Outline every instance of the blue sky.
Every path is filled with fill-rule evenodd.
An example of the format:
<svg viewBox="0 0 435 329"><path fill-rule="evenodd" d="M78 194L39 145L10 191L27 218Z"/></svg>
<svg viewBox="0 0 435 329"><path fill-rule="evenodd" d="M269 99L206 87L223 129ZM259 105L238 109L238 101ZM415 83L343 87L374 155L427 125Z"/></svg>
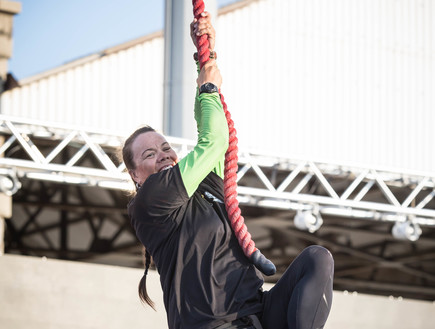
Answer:
<svg viewBox="0 0 435 329"><path fill-rule="evenodd" d="M76 0L72 1L58 0L21 0L22 12L14 17L13 40L13 54L10 60L8 69L18 80L44 71L78 58L94 53L138 37L163 29L164 23L164 6L165 0L124 0L120 1L108 0ZM219 7L232 3L238 0L216 0Z"/></svg>

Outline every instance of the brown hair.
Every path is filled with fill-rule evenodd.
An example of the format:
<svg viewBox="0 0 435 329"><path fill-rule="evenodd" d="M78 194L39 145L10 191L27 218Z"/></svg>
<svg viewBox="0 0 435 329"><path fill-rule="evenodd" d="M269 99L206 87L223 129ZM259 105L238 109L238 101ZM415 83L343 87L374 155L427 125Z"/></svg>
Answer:
<svg viewBox="0 0 435 329"><path fill-rule="evenodd" d="M143 133L152 132L156 130L149 126L145 126L140 128L139 128L128 137L124 143L122 150L122 158L126 167L128 170L136 168L133 157L132 147L131 147L136 138ZM144 274L139 283L138 288L139 297L143 303L147 303L149 305L155 310L154 303L149 296L147 292L146 285L146 280L147 274L151 264L151 256L144 246L143 251L143 258L144 262L145 270Z"/></svg>
<svg viewBox="0 0 435 329"><path fill-rule="evenodd" d="M151 256L147 249L143 247L143 257L145 266L145 270L144 274L139 283L138 288L139 297L143 303L147 303L150 306L155 310L155 305L154 303L149 296L147 292L146 284L146 280L147 274L151 264Z"/></svg>

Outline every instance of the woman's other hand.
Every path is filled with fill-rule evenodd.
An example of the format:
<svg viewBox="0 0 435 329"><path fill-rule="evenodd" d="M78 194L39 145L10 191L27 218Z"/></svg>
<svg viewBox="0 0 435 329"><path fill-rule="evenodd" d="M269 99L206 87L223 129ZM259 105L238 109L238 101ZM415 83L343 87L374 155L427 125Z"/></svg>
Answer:
<svg viewBox="0 0 435 329"><path fill-rule="evenodd" d="M210 52L214 50L215 44L215 30L211 23L211 14L207 12L203 12L202 15L198 20L195 18L190 25L190 34L193 42L196 48L198 47L196 38L202 35L206 34L208 35L209 47Z"/></svg>
<svg viewBox="0 0 435 329"><path fill-rule="evenodd" d="M210 60L206 62L202 68L198 77L197 80L198 87L199 87L205 83L209 82L215 84L220 90L222 82L222 77L220 73L220 71L217 66L216 60L212 59L210 59Z"/></svg>

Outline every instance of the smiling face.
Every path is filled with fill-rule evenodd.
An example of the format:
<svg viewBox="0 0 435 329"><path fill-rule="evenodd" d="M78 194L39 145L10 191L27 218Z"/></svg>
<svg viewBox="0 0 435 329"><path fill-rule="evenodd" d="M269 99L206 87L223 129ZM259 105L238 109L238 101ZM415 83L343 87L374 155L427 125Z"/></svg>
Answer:
<svg viewBox="0 0 435 329"><path fill-rule="evenodd" d="M149 176L153 174L172 167L178 162L178 158L175 152L163 136L156 132L151 131L138 135L131 145L131 149L133 156L133 162L135 165L135 169L129 169L129 172L133 180L141 186Z"/></svg>

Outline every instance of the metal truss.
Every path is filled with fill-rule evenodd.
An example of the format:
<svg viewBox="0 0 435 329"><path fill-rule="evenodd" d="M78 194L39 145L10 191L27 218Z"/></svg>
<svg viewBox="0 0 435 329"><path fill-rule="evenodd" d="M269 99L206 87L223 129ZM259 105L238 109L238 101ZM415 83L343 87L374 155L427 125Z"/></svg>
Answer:
<svg viewBox="0 0 435 329"><path fill-rule="evenodd" d="M242 202L270 208L295 210L312 210L316 208L323 214L389 221L402 221L411 218L414 223L431 226L435 226L435 214L434 191L435 175L402 172L384 169L366 168L341 164L324 163L307 160L296 160L288 158L259 155L245 153L240 158L241 167L238 173L239 187L238 192ZM249 171L254 172L257 180L261 182L260 186L252 187L252 183L245 186L240 186L244 176Z"/></svg>
<svg viewBox="0 0 435 329"><path fill-rule="evenodd" d="M302 249L312 244L326 246L334 256L335 264L334 289L430 300L435 300L435 196L433 175L380 168L364 168L360 166L295 159L288 157L244 151L239 153L238 196L246 222L257 246L277 267L277 274L265 280L275 283ZM136 267L142 267L140 247L128 219L126 207L129 197L125 190L134 188L117 154L126 136L68 126L9 117L0 115L0 191L13 196L13 216L6 221L5 252ZM325 221L317 231L311 233L299 230L292 220L299 211L319 212ZM395 224L410 221L422 226L422 233L417 241L398 240L390 233ZM181 158L195 146L193 142L175 138L167 138Z"/></svg>
<svg viewBox="0 0 435 329"><path fill-rule="evenodd" d="M351 165L327 163L249 152L241 152L239 156L238 189L240 204L278 209L304 210L317 208L321 214L400 222L409 220L420 225L435 226L435 175L415 172L401 172L390 169L365 168ZM76 127L28 120L0 115L0 134L5 137L0 149L0 175L9 179L9 184L2 184L5 193L13 194L18 190L21 178L115 189L131 189L132 185L124 165L115 154L126 137L105 132L89 131ZM194 145L192 141L175 138L167 138L182 158ZM90 164L84 158L93 156L97 161Z"/></svg>
<svg viewBox="0 0 435 329"><path fill-rule="evenodd" d="M23 179L22 186L13 197L13 214L11 219L6 220L5 249L7 253L16 253L28 255L70 260L78 260L92 262L99 262L110 257L112 262L121 265L137 267L141 266L140 250L138 241L128 219L126 205L129 197L118 190L104 189L88 186L68 184L62 184L40 180L33 180Z"/></svg>

